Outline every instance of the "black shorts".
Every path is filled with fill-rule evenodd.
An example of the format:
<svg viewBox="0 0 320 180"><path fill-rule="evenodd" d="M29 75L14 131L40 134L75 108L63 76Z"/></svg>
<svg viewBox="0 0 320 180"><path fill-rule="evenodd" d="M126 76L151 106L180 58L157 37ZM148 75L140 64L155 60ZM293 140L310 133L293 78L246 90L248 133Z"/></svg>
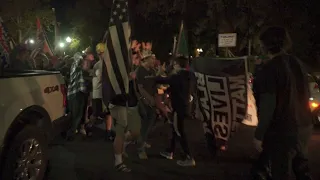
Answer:
<svg viewBox="0 0 320 180"><path fill-rule="evenodd" d="M103 109L103 104L102 99L92 99L92 103L93 115L95 117L100 117L104 118L105 116L110 115L110 112L108 107L107 106L105 112Z"/></svg>

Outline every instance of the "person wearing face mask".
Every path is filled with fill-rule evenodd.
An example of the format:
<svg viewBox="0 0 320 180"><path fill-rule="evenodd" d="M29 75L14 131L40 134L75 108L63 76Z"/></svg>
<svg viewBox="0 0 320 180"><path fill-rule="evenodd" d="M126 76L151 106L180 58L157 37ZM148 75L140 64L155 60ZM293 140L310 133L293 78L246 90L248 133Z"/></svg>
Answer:
<svg viewBox="0 0 320 180"><path fill-rule="evenodd" d="M163 77L159 76L154 78L157 84L169 84L170 86L171 98L171 102L173 110L172 136L169 148L164 152L160 152L160 155L168 159L173 159L173 157L176 145L176 141L179 140L185 156L185 159L177 161L177 164L181 166L195 166L195 161L192 156L187 142L186 134L184 128L184 122L189 115L190 108L192 99L192 95L195 90L195 85L194 87L195 81L194 74L187 70L188 64L188 59L184 57L178 57L173 60L173 66L175 73L168 77Z"/></svg>
<svg viewBox="0 0 320 180"><path fill-rule="evenodd" d="M286 53L285 46L289 39L288 35L285 29L280 27L270 27L260 34L260 39L264 51L268 58L262 64L259 71L256 72L256 77L254 81L254 94L257 101L257 106L259 123L255 132L254 140L254 144L257 150L262 153L253 168L253 179L256 180L271 178L274 180L287 180L292 179L291 170L292 168L297 180L310 180L311 178L308 166L307 152L308 150L308 143L312 133L312 115L309 103L310 92L309 92L307 72L301 61L292 55ZM270 169L266 168L270 163ZM271 173L265 170L271 170Z"/></svg>

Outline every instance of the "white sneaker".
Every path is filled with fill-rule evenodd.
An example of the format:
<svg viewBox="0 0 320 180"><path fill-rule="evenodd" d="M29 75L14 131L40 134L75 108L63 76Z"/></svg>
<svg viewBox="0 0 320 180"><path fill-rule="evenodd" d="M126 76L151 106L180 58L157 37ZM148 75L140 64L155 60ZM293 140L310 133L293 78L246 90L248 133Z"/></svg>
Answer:
<svg viewBox="0 0 320 180"><path fill-rule="evenodd" d="M81 128L79 132L80 132L80 134L84 135L88 135L87 134L86 130Z"/></svg>
<svg viewBox="0 0 320 180"><path fill-rule="evenodd" d="M186 167L191 166L195 166L196 164L194 159L186 159L184 160L178 160L177 163L178 165Z"/></svg>
<svg viewBox="0 0 320 180"><path fill-rule="evenodd" d="M173 153L165 152L160 152L160 155L165 158L171 160L173 159Z"/></svg>
<svg viewBox="0 0 320 180"><path fill-rule="evenodd" d="M144 143L144 147L149 149L150 147L151 149L151 145L147 143Z"/></svg>

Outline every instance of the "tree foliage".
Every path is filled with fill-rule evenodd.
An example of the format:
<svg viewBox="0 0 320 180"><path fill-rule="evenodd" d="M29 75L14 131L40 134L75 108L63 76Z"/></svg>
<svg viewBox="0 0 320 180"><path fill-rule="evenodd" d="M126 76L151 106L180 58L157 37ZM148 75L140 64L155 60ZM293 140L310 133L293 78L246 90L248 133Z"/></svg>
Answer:
<svg viewBox="0 0 320 180"><path fill-rule="evenodd" d="M43 26L47 30L52 30L54 19L55 17L53 12L49 5L50 0L27 0L29 1L23 0L2 0L0 10L0 15L3 19L7 27L9 32L13 37L16 42L21 42L30 36L35 35L36 27L36 17L39 17Z"/></svg>
<svg viewBox="0 0 320 180"><path fill-rule="evenodd" d="M73 36L79 40L80 40L79 44L79 48L83 48L88 46L92 46L93 41L102 41L103 36L108 26L110 11L112 5L112 1L90 0L91 1L83 0L78 0L75 5L75 6L68 10L67 18L68 16L70 21L73 28Z"/></svg>
<svg viewBox="0 0 320 180"><path fill-rule="evenodd" d="M223 33L236 32L238 36L237 47L232 49L236 55L241 55L246 53L249 39L255 39L263 27L270 25L280 25L286 27L292 36L294 42L298 42L294 47L295 52L302 55L308 47L312 46L309 42L309 32L311 27L308 20L308 9L311 5L305 1L301 0L294 1L286 0L268 0L264 1L248 0L187 0L186 12L184 18L187 23L187 27L189 31L189 38L195 46L200 46L208 50L214 48L217 43L217 37L218 33ZM155 14L167 20L161 22L164 24L170 24L178 29L179 23L179 14L181 14L183 8L182 5L185 0L161 0L155 1L151 0L137 1L137 7L139 15L149 21ZM257 41L253 41L254 47L258 47Z"/></svg>
<svg viewBox="0 0 320 180"><path fill-rule="evenodd" d="M288 28L292 37L294 44L294 51L302 56L308 52L312 45L309 41L311 34L310 35L309 16L307 10L311 5L303 0L292 1L290 0L268 0L264 1L248 0L148 0L130 0L131 10L130 18L132 22L134 38L140 41L152 41L154 51L158 52L167 53L171 49L173 41L173 36L177 35L182 17L185 21L186 27L188 31L188 37L193 47L200 47L214 53L217 45L217 37L219 33L223 33L236 32L238 37L237 42L237 47L231 49L235 55L245 55L247 51L249 39L253 40L253 49L259 49L258 43L256 38L262 28L268 25L280 25ZM92 41L101 40L107 28L112 1L102 0L78 0L75 6L69 10L69 14L70 20L74 28L74 34L81 40L80 44L85 46L92 45ZM252 52L259 53L257 50Z"/></svg>

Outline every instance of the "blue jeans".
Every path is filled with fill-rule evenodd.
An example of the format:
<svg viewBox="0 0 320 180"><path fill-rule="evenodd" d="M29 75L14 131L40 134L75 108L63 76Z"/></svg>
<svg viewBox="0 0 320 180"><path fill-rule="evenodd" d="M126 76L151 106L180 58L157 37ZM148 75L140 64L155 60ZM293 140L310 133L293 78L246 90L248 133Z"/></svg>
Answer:
<svg viewBox="0 0 320 180"><path fill-rule="evenodd" d="M156 111L154 107L150 107L150 106L143 103L144 102L139 102L138 107L139 112L141 117L141 121L140 142L144 143L145 142L146 142L151 129L155 122L156 116Z"/></svg>

